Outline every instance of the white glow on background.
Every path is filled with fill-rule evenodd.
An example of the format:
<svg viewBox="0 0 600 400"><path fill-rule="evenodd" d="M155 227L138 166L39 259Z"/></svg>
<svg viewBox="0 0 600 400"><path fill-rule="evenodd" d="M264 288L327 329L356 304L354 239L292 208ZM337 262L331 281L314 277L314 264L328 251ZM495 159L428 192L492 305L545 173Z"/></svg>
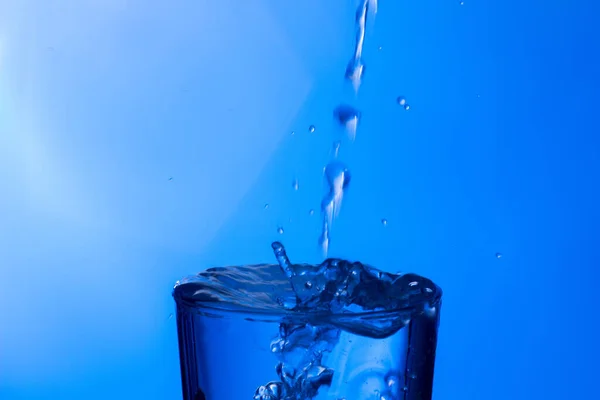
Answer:
<svg viewBox="0 0 600 400"><path fill-rule="evenodd" d="M149 5L140 1L95 1L73 2L64 0L47 3L28 1L0 6L0 119L0 251L3 255L0 274L0 383L23 388L34 384L75 389L77 382L91 384L100 379L126 379L107 372L120 366L129 370L144 357L157 356L167 358L174 378L167 381L175 394L179 390L176 345L172 330L167 331L168 340L176 349L159 345L164 341L167 317L172 308L169 290L174 280L190 270L174 260L184 254L199 253L249 190L276 148L311 89L312 79L264 5L233 1ZM147 368L162 369L165 362L153 362ZM107 382L103 390L115 398ZM103 378L94 375L105 370Z"/></svg>

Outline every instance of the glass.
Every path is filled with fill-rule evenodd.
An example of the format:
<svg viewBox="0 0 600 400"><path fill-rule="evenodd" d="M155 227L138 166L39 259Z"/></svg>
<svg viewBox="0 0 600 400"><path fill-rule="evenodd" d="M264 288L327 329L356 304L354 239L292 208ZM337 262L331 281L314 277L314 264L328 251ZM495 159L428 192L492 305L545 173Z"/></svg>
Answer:
<svg viewBox="0 0 600 400"><path fill-rule="evenodd" d="M348 400L431 400L435 357L442 293L440 287L418 287L417 282L410 282L412 301L408 306L391 311L350 314L341 313L324 316L317 321L310 312L278 313L270 310L246 308L242 311L233 311L225 304L195 301L194 276L176 286L173 293L176 303L180 358L184 400L252 399L275 400L343 399ZM310 394L302 397L268 396L266 390L271 386L275 393L283 391L281 382L304 372L310 378L324 372L314 387L323 384ZM374 325L389 326L389 321L401 321L402 326L391 335L379 338L362 335ZM282 371L281 362L282 357L295 366L295 370ZM293 339L297 345L286 350L282 344ZM311 360L316 357L321 361L317 367ZM310 379L301 384L305 388L310 385Z"/></svg>

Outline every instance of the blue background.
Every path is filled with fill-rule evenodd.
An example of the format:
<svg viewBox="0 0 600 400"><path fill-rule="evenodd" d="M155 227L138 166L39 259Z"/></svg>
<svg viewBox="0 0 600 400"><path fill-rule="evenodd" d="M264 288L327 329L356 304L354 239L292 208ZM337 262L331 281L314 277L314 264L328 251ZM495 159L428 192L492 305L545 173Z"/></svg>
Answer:
<svg viewBox="0 0 600 400"><path fill-rule="evenodd" d="M330 115L340 101L356 104L364 114L355 143L343 145L340 154L354 176L332 235L331 255L361 260L390 271L413 271L434 279L445 290L435 382L435 399L537 399L594 398L598 355L596 280L598 276L600 129L597 117L599 77L597 2L531 0L523 2L471 0L380 1L377 19L369 28L365 51L366 77L357 100L341 79L353 45L354 1L221 0L217 1L25 0L0 2L0 399L179 399L181 395L173 304L170 293L174 280L209 266L272 261L269 242L282 239L294 261L319 261L317 212L323 187L321 174L338 131ZM394 102L397 95L407 96L411 109L405 112ZM300 190L292 190L292 179L299 178Z"/></svg>

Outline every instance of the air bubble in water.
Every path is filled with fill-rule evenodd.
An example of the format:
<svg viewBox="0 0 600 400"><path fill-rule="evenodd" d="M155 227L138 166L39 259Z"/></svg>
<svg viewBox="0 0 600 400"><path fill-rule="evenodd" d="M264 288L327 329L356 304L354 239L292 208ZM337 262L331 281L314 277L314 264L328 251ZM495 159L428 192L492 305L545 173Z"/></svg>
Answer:
<svg viewBox="0 0 600 400"><path fill-rule="evenodd" d="M403 96L399 96L397 99L397 103L402 106L405 106L407 103L407 101L405 97Z"/></svg>
<svg viewBox="0 0 600 400"><path fill-rule="evenodd" d="M496 253L495 255L497 259L501 259L502 258L502 254L500 253Z"/></svg>
<svg viewBox="0 0 600 400"><path fill-rule="evenodd" d="M409 104L405 104L404 107L404 108L407 112L410 108L410 105Z"/></svg>
<svg viewBox="0 0 600 400"><path fill-rule="evenodd" d="M385 218L381 220L382 225L387 226L388 220L387 222L387 218L386 220Z"/></svg>
<svg viewBox="0 0 600 400"><path fill-rule="evenodd" d="M314 125L310 125L309 127L309 131L310 133L314 133L316 128L315 127Z"/></svg>
<svg viewBox="0 0 600 400"><path fill-rule="evenodd" d="M352 107L347 105L341 105L336 107L334 111L334 117L340 125L344 127L348 134L351 139L354 140L359 121L361 115L359 111Z"/></svg>

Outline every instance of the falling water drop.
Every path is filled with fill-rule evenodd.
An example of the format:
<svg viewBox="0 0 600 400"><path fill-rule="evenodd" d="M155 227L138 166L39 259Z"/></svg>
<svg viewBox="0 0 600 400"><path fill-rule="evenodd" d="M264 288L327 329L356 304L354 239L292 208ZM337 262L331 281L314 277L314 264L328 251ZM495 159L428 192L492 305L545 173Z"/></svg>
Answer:
<svg viewBox="0 0 600 400"><path fill-rule="evenodd" d="M459 3L461 6L464 5L464 1L460 1Z"/></svg>
<svg viewBox="0 0 600 400"><path fill-rule="evenodd" d="M361 115L359 111L352 107L347 105L341 105L336 107L334 111L334 117L340 125L344 127L348 134L350 139L354 140L356 132Z"/></svg>
<svg viewBox="0 0 600 400"><path fill-rule="evenodd" d="M323 218L323 223L322 234L319 241L325 253L327 253L330 239L329 233L331 224L333 223L333 219L338 215L342 202L344 191L349 185L351 178L348 168L342 162L335 161L328 164L325 168L324 175L329 187L329 191L325 195L322 200L321 207Z"/></svg>
<svg viewBox="0 0 600 400"><path fill-rule="evenodd" d="M405 104L404 107L404 108L407 112L410 108L410 105L409 104Z"/></svg>
<svg viewBox="0 0 600 400"><path fill-rule="evenodd" d="M281 226L277 228L277 232L280 234L283 234L284 232L283 226L282 228Z"/></svg>
<svg viewBox="0 0 600 400"><path fill-rule="evenodd" d="M496 253L495 255L497 259L501 259L502 258L502 254L500 253Z"/></svg>
<svg viewBox="0 0 600 400"><path fill-rule="evenodd" d="M381 220L381 222L383 226L387 226L388 220L387 222L387 218L386 220L385 218Z"/></svg>
<svg viewBox="0 0 600 400"><path fill-rule="evenodd" d="M324 255L327 255L327 251L328 253L330 239L329 234L329 224L326 219L327 219L324 215L324 219L325 219L323 224L322 233L319 239L319 243L323 251Z"/></svg>
<svg viewBox="0 0 600 400"><path fill-rule="evenodd" d="M345 76L352 84L355 90L358 91L365 70L365 66L362 60L362 54L365 37L367 15L370 9L374 14L377 9L377 0L361 0L356 12L356 39L353 56L346 68Z"/></svg>
<svg viewBox="0 0 600 400"><path fill-rule="evenodd" d="M264 206L264 208L265 210L269 208L270 207L268 203L267 202Z"/></svg>
<svg viewBox="0 0 600 400"><path fill-rule="evenodd" d="M293 189L296 191L300 190L299 189L299 183L297 178L293 180L292 185Z"/></svg>
<svg viewBox="0 0 600 400"><path fill-rule="evenodd" d="M291 135L295 135L295 131L291 131Z"/></svg>
<svg viewBox="0 0 600 400"><path fill-rule="evenodd" d="M333 157L336 158L338 157L340 148L341 146L341 142L339 141L335 141L333 144Z"/></svg>
<svg viewBox="0 0 600 400"><path fill-rule="evenodd" d="M358 91L366 68L361 59L353 59L346 67L345 77L351 82L355 91Z"/></svg>
<svg viewBox="0 0 600 400"><path fill-rule="evenodd" d="M350 173L346 165L341 162L335 161L328 164L325 168L325 177L332 191L336 192L341 191L347 187L350 183L351 177Z"/></svg>
<svg viewBox="0 0 600 400"><path fill-rule="evenodd" d="M310 209L309 211L309 215L312 215L310 216L314 215L314 209Z"/></svg>
<svg viewBox="0 0 600 400"><path fill-rule="evenodd" d="M404 96L400 96L398 97L397 98L397 103L401 106L405 106L407 103L407 101L405 97Z"/></svg>
<svg viewBox="0 0 600 400"><path fill-rule="evenodd" d="M169 177L168 180L169 181L173 181L173 177Z"/></svg>
<svg viewBox="0 0 600 400"><path fill-rule="evenodd" d="M309 131L310 133L314 133L316 128L315 127L314 125L310 125L309 127Z"/></svg>

